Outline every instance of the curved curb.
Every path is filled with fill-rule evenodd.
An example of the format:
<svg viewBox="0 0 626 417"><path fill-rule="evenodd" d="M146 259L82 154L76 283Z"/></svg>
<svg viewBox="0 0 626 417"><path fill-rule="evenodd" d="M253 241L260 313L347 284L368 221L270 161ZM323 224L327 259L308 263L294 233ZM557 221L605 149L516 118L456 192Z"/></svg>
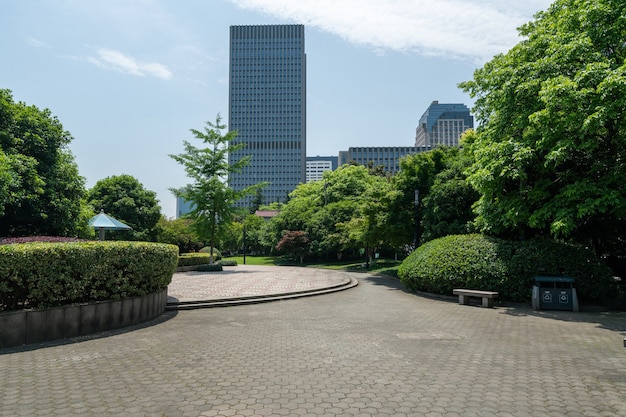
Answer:
<svg viewBox="0 0 626 417"><path fill-rule="evenodd" d="M37 310L24 310L4 312L0 313L0 349L86 336L111 330L115 330L146 322L155 319L164 313L166 307L167 289L141 296L123 299L81 303Z"/></svg>
<svg viewBox="0 0 626 417"><path fill-rule="evenodd" d="M188 310L206 308L226 307L240 305L252 304L279 301L297 298L306 297L331 293L346 290L354 287L358 285L358 281L352 277L348 277L347 281L341 283L330 287L286 293L280 293L268 295L260 295L219 299L191 301L177 302L167 302L166 311Z"/></svg>

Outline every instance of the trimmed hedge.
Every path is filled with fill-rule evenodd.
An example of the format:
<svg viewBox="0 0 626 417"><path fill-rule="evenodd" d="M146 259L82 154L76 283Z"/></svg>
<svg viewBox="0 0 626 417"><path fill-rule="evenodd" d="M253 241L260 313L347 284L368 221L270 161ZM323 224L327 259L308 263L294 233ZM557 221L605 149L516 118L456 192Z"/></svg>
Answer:
<svg viewBox="0 0 626 417"><path fill-rule="evenodd" d="M178 260L178 267L191 266L201 265L210 263L210 255L205 253L186 253L184 254L180 254Z"/></svg>
<svg viewBox="0 0 626 417"><path fill-rule="evenodd" d="M438 294L451 295L454 288L499 291L501 299L516 302L531 302L531 289L535 276L569 276L575 278L578 298L582 302L612 305L612 298L616 293L616 286L611 277L611 271L596 258L593 253L581 247L550 240L510 241L474 234L469 235L452 235L430 241L416 249L399 267L398 276L407 287L417 291L423 291Z"/></svg>
<svg viewBox="0 0 626 417"><path fill-rule="evenodd" d="M0 310L14 310L26 308L46 308L91 301L114 300L148 294L165 289L171 281L178 259L178 249L175 245L141 242L110 241L105 242L47 243L35 243L0 245Z"/></svg>
<svg viewBox="0 0 626 417"><path fill-rule="evenodd" d="M216 248L213 248L213 256L216 258L213 260L217 261L221 259L222 259L222 254L220 250ZM210 246L206 246L202 248L199 250L200 253L209 254L210 256L211 248Z"/></svg>
<svg viewBox="0 0 626 417"><path fill-rule="evenodd" d="M217 263L211 264L207 264L199 265L196 270L200 272L212 272L223 271L223 267L221 263L219 262Z"/></svg>

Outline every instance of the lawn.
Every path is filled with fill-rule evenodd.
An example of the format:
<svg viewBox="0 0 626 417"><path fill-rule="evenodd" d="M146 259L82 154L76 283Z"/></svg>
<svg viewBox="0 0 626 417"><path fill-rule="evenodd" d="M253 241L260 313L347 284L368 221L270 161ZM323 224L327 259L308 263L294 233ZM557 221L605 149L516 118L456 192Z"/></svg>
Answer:
<svg viewBox="0 0 626 417"><path fill-rule="evenodd" d="M250 265L260 265L279 266L284 265L308 267L339 270L362 271L366 271L365 261L355 261L355 260L324 262L320 261L312 262L305 262L301 264L286 259L282 257L262 256L246 256L246 260L245 264ZM373 271L393 276L397 276L397 271L401 261L389 259L379 259L374 263L369 265L368 271ZM244 265L243 256L228 257L223 259L234 260L240 265Z"/></svg>

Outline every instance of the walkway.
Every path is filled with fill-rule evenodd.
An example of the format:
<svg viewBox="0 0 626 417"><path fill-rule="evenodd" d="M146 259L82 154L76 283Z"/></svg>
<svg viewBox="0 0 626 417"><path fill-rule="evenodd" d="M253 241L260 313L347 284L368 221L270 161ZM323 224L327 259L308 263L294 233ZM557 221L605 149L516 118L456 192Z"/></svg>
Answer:
<svg viewBox="0 0 626 417"><path fill-rule="evenodd" d="M626 416L626 315L621 313L573 312L535 312L528 308L506 307L488 309L421 297L404 290L397 280L353 273L335 272L340 277L357 277L359 285L347 291L270 303L166 313L161 320L126 331L72 341L0 352L0 416L64 415L69 416L434 416ZM305 280L314 270L302 269L293 278ZM285 271L279 268L273 273L279 276Z"/></svg>
<svg viewBox="0 0 626 417"><path fill-rule="evenodd" d="M195 271L176 273L168 287L168 309L188 309L208 307L225 306L281 300L305 296L315 295L348 289L359 283L347 274L329 270L297 267L277 267L241 265L234 267L224 267L224 271L220 273L194 272Z"/></svg>

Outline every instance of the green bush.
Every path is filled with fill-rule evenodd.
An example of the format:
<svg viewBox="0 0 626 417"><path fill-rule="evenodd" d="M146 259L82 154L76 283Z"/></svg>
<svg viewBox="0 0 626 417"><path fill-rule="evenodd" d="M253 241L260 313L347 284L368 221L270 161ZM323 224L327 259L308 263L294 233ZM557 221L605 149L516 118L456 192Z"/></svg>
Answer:
<svg viewBox="0 0 626 417"><path fill-rule="evenodd" d="M589 251L581 247L550 240L510 241L473 234L471 235L452 235L431 241L417 248L401 265L398 271L399 278L411 289L439 294L451 295L454 288L464 288L499 291L501 299L518 302L529 302L531 297L531 289L535 275L575 277L578 298L581 302L610 304L615 291L610 270L604 265Z"/></svg>
<svg viewBox="0 0 626 417"><path fill-rule="evenodd" d="M210 255L207 253L187 253L179 255L178 267L189 266L202 266L210 264ZM234 260L221 260L213 263L218 264L222 266L236 266L237 262ZM202 270L201 268L196 270Z"/></svg>
<svg viewBox="0 0 626 417"><path fill-rule="evenodd" d="M184 254L180 254L178 260L178 267L189 266L193 266L205 264L210 264L210 255L205 253L186 253Z"/></svg>
<svg viewBox="0 0 626 417"><path fill-rule="evenodd" d="M222 259L222 256L221 251L216 248L213 248L213 255L215 258L214 260L216 261ZM210 246L206 246L201 249L200 250L201 253L210 254L211 252L211 248Z"/></svg>
<svg viewBox="0 0 626 417"><path fill-rule="evenodd" d="M195 270L202 272L208 272L223 271L223 268L221 263L216 263L212 264L207 264L199 265L197 269Z"/></svg>
<svg viewBox="0 0 626 417"><path fill-rule="evenodd" d="M165 289L170 282L176 266L178 255L178 248L172 245L142 242L109 242L39 243L0 245L0 310L13 310L23 308L44 308L89 301L113 300L143 295Z"/></svg>

